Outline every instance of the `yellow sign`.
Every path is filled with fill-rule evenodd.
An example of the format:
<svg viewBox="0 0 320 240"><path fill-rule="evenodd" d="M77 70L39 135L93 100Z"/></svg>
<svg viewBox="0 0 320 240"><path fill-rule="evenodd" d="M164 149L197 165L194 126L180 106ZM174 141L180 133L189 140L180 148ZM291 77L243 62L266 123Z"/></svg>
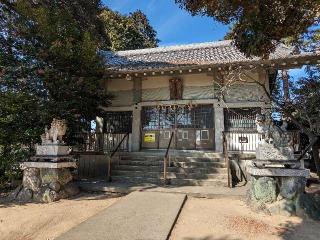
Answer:
<svg viewBox="0 0 320 240"><path fill-rule="evenodd" d="M144 142L150 143L154 143L155 141L155 133L145 133L144 136Z"/></svg>

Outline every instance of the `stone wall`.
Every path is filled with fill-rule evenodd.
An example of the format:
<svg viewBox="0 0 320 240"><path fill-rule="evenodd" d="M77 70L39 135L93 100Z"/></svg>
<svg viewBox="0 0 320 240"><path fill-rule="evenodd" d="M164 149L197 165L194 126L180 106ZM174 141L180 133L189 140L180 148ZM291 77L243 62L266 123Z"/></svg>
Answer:
<svg viewBox="0 0 320 240"><path fill-rule="evenodd" d="M34 168L30 167L24 169L23 174L23 180L22 185L17 188L10 196L12 200L16 200L22 202L36 201L37 202L52 202L78 194L79 190L76 184L72 182L73 178L69 168Z"/></svg>
<svg viewBox="0 0 320 240"><path fill-rule="evenodd" d="M305 177L291 176L293 177L261 176L251 176L249 184L250 188L247 197L247 202L252 209L256 211L262 211L271 215L283 215L288 216L297 215L301 217L309 217L320 221L320 194L305 194L306 179Z"/></svg>

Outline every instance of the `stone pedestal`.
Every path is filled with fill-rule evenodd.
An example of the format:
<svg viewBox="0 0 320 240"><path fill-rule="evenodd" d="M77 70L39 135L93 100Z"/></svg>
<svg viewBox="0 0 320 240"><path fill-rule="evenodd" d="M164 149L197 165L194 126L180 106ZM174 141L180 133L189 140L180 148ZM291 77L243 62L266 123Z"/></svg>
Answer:
<svg viewBox="0 0 320 240"><path fill-rule="evenodd" d="M250 184L250 188L248 192L247 199L248 203L253 210L260 211L273 215L283 215L287 216L296 215L299 207L297 205L297 201L304 192L306 184L306 180L309 176L309 170L305 169L295 169L273 168L264 168L260 169L255 167L249 167L247 172L251 175Z"/></svg>
<svg viewBox="0 0 320 240"><path fill-rule="evenodd" d="M69 154L71 149L69 146L60 145L54 144L49 144L47 145L37 145L36 148L36 155L39 156L65 156Z"/></svg>
<svg viewBox="0 0 320 240"><path fill-rule="evenodd" d="M21 167L23 170L23 180L22 184L13 194L12 198L24 202L30 201L43 202L52 202L61 199L76 195L79 191L78 187L72 181L72 175L69 168L76 168L76 162L63 162L59 163L43 162L26 162L21 165Z"/></svg>

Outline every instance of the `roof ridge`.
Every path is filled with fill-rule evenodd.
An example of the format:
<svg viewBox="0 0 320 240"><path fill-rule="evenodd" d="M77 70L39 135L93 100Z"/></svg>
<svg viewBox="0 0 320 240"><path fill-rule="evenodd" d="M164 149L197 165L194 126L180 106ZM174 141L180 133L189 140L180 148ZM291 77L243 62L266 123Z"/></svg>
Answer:
<svg viewBox="0 0 320 240"><path fill-rule="evenodd" d="M232 40L223 40L221 41L216 41L199 43L195 43L179 45L166 46L153 48L138 49L132 50L117 51L115 52L114 53L120 56L138 55L142 54L159 53L167 52L172 51L177 51L188 50L205 48L212 47L219 47L231 45Z"/></svg>

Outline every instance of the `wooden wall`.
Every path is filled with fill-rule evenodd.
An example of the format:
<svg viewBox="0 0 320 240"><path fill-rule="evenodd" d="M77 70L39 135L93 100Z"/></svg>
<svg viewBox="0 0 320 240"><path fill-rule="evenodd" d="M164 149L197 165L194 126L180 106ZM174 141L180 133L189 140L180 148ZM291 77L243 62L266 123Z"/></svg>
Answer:
<svg viewBox="0 0 320 240"><path fill-rule="evenodd" d="M83 154L82 156L81 154L78 163L78 178L81 179L98 179L96 178L102 179L106 179L107 177L108 168L108 164L106 156L101 154L102 155L88 154Z"/></svg>
<svg viewBox="0 0 320 240"><path fill-rule="evenodd" d="M125 79L109 79L106 84L107 91L114 94L115 98L112 104L114 106L130 106L134 103L140 102L165 101L170 99L169 80L173 78L178 78L182 79L183 85L183 99L187 100L208 99L216 98L219 91L219 85L223 84L230 85L228 89L225 93L225 100L230 103L242 101L244 102L248 102L266 101L267 99L262 89L258 84L254 83L255 80L261 83L267 83L268 79L267 78L266 72L260 71L262 72L251 72L244 74L240 74L236 76L228 75L222 76L216 76L212 74L202 73L193 73L177 75L148 76L146 77L140 78L139 87L139 100L134 100L135 84L135 79L129 81ZM241 83L237 82L229 83L234 80L241 78Z"/></svg>

